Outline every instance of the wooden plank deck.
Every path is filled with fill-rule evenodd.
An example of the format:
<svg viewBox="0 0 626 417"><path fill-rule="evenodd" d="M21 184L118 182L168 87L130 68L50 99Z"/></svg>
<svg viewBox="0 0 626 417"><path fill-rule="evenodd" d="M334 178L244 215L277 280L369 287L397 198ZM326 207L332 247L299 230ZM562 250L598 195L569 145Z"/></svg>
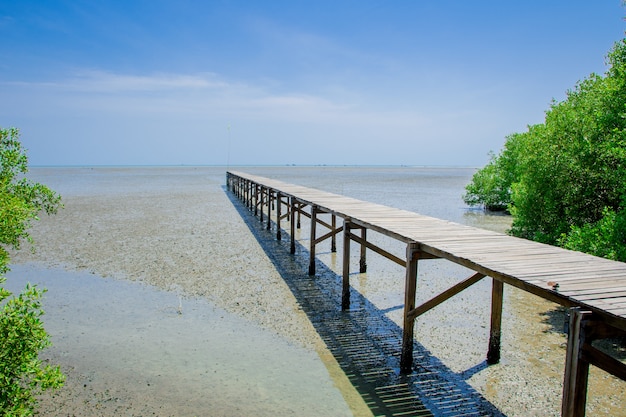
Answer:
<svg viewBox="0 0 626 417"><path fill-rule="evenodd" d="M626 300L626 264L477 228L467 226L398 209L280 181L238 172L230 173L247 179L268 188L280 191L282 195L296 199L359 225L404 242L417 242L421 251L461 264L471 269L565 306L579 306L602 315L612 325L626 331L626 312L621 311ZM602 290L602 298L590 298L583 295L595 290Z"/></svg>
<svg viewBox="0 0 626 417"><path fill-rule="evenodd" d="M476 271L479 275L470 278L465 286L461 285L432 300L433 307L485 276L494 279L490 351L487 356L492 364L499 360L502 283L511 285L567 307L573 307L593 315L593 320L599 320L622 334L626 331L626 264L506 235L377 204L272 179L232 171L227 173L229 185L251 204L259 205L262 213L264 204L268 205L268 228L272 201L283 199L273 198L273 194L289 201L288 210L303 212L302 207L311 206L311 214L304 214L312 219L311 256L315 256L317 213L329 213L344 220L343 232L346 238L358 241L393 260L399 261L397 257L371 245L366 238L353 234L350 230L360 228L365 237L365 230L369 229L407 244L404 340L401 369L409 372L413 353L406 351L413 336L413 319L427 308L414 306L417 263L418 259L442 258ZM349 245L344 245L344 289L349 288L349 262ZM568 405L568 409L578 409L567 414L565 404L563 415L584 415L584 398L582 405ZM566 394L570 403L581 394ZM583 341L580 345L589 351L591 347ZM583 326L591 319L578 320ZM585 362L582 367L582 373L589 364ZM349 306L349 298L341 304Z"/></svg>

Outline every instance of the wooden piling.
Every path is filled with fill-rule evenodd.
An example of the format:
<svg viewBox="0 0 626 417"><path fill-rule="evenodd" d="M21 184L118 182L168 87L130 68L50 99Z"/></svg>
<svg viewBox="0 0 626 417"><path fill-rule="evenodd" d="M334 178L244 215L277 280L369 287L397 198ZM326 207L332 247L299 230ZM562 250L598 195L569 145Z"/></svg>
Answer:
<svg viewBox="0 0 626 417"><path fill-rule="evenodd" d="M500 359L501 341L501 326L503 302L503 282L493 279L492 286L492 297L491 320L489 346L487 356L487 364L494 364L498 363Z"/></svg>
<svg viewBox="0 0 626 417"><path fill-rule="evenodd" d="M337 251L336 246L336 237L334 233L331 237L331 252L334 253ZM336 231L336 216L337 215L333 214L331 216L331 224L333 232L335 229Z"/></svg>
<svg viewBox="0 0 626 417"><path fill-rule="evenodd" d="M349 277L350 271L350 248L351 244L350 233L350 223L349 219L345 219L343 226L343 247L342 280L342 298L341 302L342 310L348 310L350 307L350 281Z"/></svg>
<svg viewBox="0 0 626 417"><path fill-rule="evenodd" d="M566 358L566 362L563 389L562 412L562 417L581 417L585 415L586 401L586 394L588 381L589 367L589 362L583 359L580 353L585 342L585 321L589 319L591 315L591 311L583 311L579 308L571 308L570 312L569 331Z"/></svg>
<svg viewBox="0 0 626 417"><path fill-rule="evenodd" d="M291 234L290 239L290 253L294 255L296 251L295 238L295 220L297 208L296 207L296 201L295 197L289 197L290 211L290 230Z"/></svg>
<svg viewBox="0 0 626 417"><path fill-rule="evenodd" d="M268 231L271 230L271 221L272 201L272 191L270 187L266 187L267 193L267 221L266 228Z"/></svg>
<svg viewBox="0 0 626 417"><path fill-rule="evenodd" d="M415 300L417 284L417 277L419 253L417 242L412 242L407 245L406 252L405 292L403 331L402 347L400 365L400 372L406 374L412 372L413 360L414 326L415 318L409 314L415 307Z"/></svg>
<svg viewBox="0 0 626 417"><path fill-rule="evenodd" d="M277 228L276 235L276 239L280 242L282 238L281 229L281 215L282 197L280 191L276 190L276 230Z"/></svg>
<svg viewBox="0 0 626 417"><path fill-rule="evenodd" d="M315 275L315 271L316 267L315 265L316 245L315 241L316 239L316 235L317 217L318 211L317 206L313 205L311 207L311 214L310 237L310 250L309 269L308 273L310 276Z"/></svg>
<svg viewBox="0 0 626 417"><path fill-rule="evenodd" d="M364 274L367 270L366 251L367 233L367 229L365 228L361 228L361 240L360 251L359 272Z"/></svg>

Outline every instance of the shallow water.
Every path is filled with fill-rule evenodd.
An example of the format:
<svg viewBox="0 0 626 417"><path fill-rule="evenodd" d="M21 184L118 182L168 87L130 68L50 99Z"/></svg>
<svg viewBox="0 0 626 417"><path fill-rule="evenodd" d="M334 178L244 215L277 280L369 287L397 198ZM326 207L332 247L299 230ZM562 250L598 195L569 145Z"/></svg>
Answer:
<svg viewBox="0 0 626 417"><path fill-rule="evenodd" d="M17 293L28 282L47 288L51 295L44 299L45 324L54 345L54 362L75 368L85 379L85 389L100 390L111 377L124 381L122 387L133 387L132 398L124 391L114 392L109 384L106 400L142 409L145 413L158 411L158 415L203 415L210 410L211 415L233 416L250 415L348 416L352 413L316 353L296 346L272 333L201 300L181 298L175 293L161 291L139 283L101 278L88 273L45 268L36 264L14 265L8 276L8 288Z"/></svg>

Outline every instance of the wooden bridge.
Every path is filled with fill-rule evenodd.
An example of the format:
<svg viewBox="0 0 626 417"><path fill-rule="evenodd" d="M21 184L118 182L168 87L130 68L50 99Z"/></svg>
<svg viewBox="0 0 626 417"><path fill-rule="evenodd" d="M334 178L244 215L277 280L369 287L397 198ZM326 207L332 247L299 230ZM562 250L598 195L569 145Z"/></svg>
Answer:
<svg viewBox="0 0 626 417"><path fill-rule="evenodd" d="M227 187L271 228L272 218L276 225L276 238L282 239L282 221L290 221L291 252L295 253L295 229L300 226L301 215L310 218L309 275L315 274L316 245L330 238L332 250L336 250L335 237L343 232L343 274L342 309L348 309L350 304L350 241L360 243L360 273L366 270L366 249L371 250L406 268L404 313L400 368L403 373L412 373L414 324L416 318L486 277L492 278L492 296L490 334L487 362L493 364L499 362L504 283L570 308L570 317L562 405L562 416L585 416L588 368L592 364L626 381L626 365L592 346L593 340L626 335L626 264L463 225L402 210L245 173L230 171L227 175ZM473 270L474 274L423 304L415 307L418 260L442 258ZM406 243L406 257L401 258L367 241L367 229ZM318 237L318 225L329 231ZM323 220L321 214L330 214L330 220ZM344 221L337 226L337 217Z"/></svg>

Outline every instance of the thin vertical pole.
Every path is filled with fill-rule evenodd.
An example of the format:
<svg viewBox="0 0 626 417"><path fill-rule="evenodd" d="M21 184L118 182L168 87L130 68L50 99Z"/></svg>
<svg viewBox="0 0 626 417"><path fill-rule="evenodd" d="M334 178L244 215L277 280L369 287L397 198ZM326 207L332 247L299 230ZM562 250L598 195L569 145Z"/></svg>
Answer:
<svg viewBox="0 0 626 417"><path fill-rule="evenodd" d="M415 308L415 301L417 282L417 275L419 252L417 243L413 242L407 245L406 254L405 293L403 329L403 335L400 367L401 373L406 374L412 372L413 356L414 322L415 318L408 313Z"/></svg>
<svg viewBox="0 0 626 417"><path fill-rule="evenodd" d="M360 248L360 261L359 266L360 264L359 272L361 273L365 273L367 269L366 254L366 247L365 243L367 238L367 230L364 226L362 229L361 227L361 236L362 242Z"/></svg>
<svg viewBox="0 0 626 417"><path fill-rule="evenodd" d="M264 202L264 191L262 186L259 186L260 190L259 189L260 200L259 204L260 222L263 223L264 221L264 211L263 213L264 206L263 208Z"/></svg>
<svg viewBox="0 0 626 417"><path fill-rule="evenodd" d="M250 209L252 208L252 188L253 184L252 182L248 180L247 183L247 208Z"/></svg>
<svg viewBox="0 0 626 417"><path fill-rule="evenodd" d="M282 203L281 200L282 198L280 192L277 191L276 196L276 215L277 219L276 221L277 225L276 226L277 230L276 237L278 241L281 241L282 236L281 235L281 227L280 223L281 219L281 207Z"/></svg>
<svg viewBox="0 0 626 417"><path fill-rule="evenodd" d="M297 215L297 229L300 229L301 227L301 214L300 210L302 207L302 205L299 205L299 209Z"/></svg>
<svg viewBox="0 0 626 417"><path fill-rule="evenodd" d="M254 215L256 216L258 215L259 197L259 192L258 188L259 188L258 184L255 183L254 186Z"/></svg>
<svg viewBox="0 0 626 417"><path fill-rule="evenodd" d="M562 417L584 417L586 409L586 402L589 368L589 362L585 360L581 357L581 351L585 342L585 322L590 318L592 313L588 311L581 311L580 307L570 308L569 334L568 338L565 369L565 373L563 387L562 412L561 413Z"/></svg>
<svg viewBox="0 0 626 417"><path fill-rule="evenodd" d="M331 252L334 253L337 251L336 244L336 235L334 234L331 237ZM336 228L336 216L337 215L333 214L331 216L331 220L332 232L334 233Z"/></svg>
<svg viewBox="0 0 626 417"><path fill-rule="evenodd" d="M493 279L492 288L492 297L491 320L489 347L487 355L487 364L494 364L498 363L500 359L501 343L501 329L503 300L503 282L495 279Z"/></svg>
<svg viewBox="0 0 626 417"><path fill-rule="evenodd" d="M290 208L290 227L291 237L290 252L291 254L295 254L295 217L296 213L295 212L295 207L296 203L294 197L290 197L289 199L291 207Z"/></svg>
<svg viewBox="0 0 626 417"><path fill-rule="evenodd" d="M268 186L267 191L267 224L266 229L269 231L271 228L271 208L272 204L271 199L272 201L271 194L271 190Z"/></svg>
<svg viewBox="0 0 626 417"><path fill-rule="evenodd" d="M313 205L311 207L311 215L310 238L310 253L309 270L308 274L311 276L315 274L315 240L316 236L317 214L317 206Z"/></svg>
<svg viewBox="0 0 626 417"><path fill-rule="evenodd" d="M350 248L351 244L350 233L350 224L349 219L345 219L343 226L343 260L342 283L342 310L348 310L350 307L350 282L349 278L350 268Z"/></svg>

